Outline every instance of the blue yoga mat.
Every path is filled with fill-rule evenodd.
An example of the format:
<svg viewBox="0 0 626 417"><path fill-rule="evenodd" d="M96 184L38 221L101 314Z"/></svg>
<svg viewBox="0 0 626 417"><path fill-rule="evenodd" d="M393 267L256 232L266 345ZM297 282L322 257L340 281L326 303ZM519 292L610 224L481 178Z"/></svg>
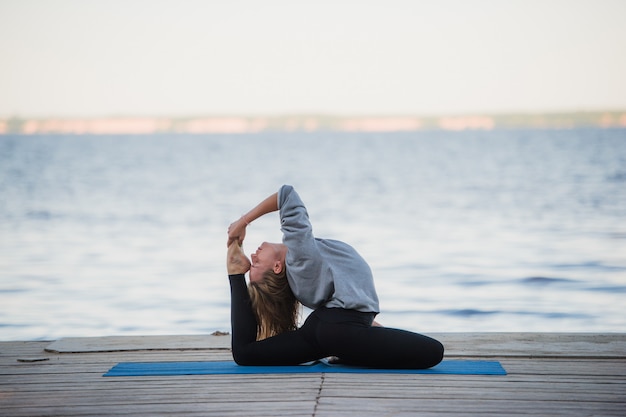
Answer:
<svg viewBox="0 0 626 417"><path fill-rule="evenodd" d="M232 361L178 362L123 362L116 365L103 375L111 377L118 376L163 376L186 375L214 375L237 374L280 374L303 373L334 373L397 374L446 374L469 375L506 375L506 372L499 362L491 361L445 360L433 368L421 370L409 369L377 369L331 364L324 362L319 362L309 365L281 366L240 366Z"/></svg>

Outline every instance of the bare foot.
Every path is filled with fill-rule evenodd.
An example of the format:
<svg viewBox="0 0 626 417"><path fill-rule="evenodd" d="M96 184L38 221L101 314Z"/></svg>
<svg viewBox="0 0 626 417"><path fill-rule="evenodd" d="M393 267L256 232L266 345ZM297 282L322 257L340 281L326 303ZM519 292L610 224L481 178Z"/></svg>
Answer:
<svg viewBox="0 0 626 417"><path fill-rule="evenodd" d="M227 259L227 270L229 275L240 274L244 274L250 269L251 265L249 260L244 253L242 248L239 244L239 242L235 241L228 246Z"/></svg>
<svg viewBox="0 0 626 417"><path fill-rule="evenodd" d="M340 358L336 356L331 356L326 358L329 364L341 364L342 362Z"/></svg>

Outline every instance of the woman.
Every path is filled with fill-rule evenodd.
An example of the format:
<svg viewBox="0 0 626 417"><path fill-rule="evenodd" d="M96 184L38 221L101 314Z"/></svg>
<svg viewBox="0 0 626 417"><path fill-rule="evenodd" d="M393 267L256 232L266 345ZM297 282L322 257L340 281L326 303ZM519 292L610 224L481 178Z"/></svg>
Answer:
<svg viewBox="0 0 626 417"><path fill-rule="evenodd" d="M431 338L415 333L373 325L375 316L379 313L379 305L370 268L363 258L350 246L340 241L314 238L306 209L293 187L284 184L278 192L270 196L229 226L227 263L231 292L232 347L234 360L241 365L294 365L336 355L345 364L379 368L430 368L442 360L444 350L441 343ZM242 250L247 226L259 217L279 210L283 243L262 243L249 262ZM298 301L313 310L301 327L297 328ZM246 287L245 272L249 272L250 287Z"/></svg>

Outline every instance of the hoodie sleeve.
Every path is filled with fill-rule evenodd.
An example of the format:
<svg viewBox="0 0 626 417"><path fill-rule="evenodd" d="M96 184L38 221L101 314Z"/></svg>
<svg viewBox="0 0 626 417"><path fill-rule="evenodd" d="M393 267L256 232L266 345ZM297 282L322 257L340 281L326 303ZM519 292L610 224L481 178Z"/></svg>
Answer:
<svg viewBox="0 0 626 417"><path fill-rule="evenodd" d="M287 264L292 272L297 272L299 276L306 278L315 277L308 274L301 275L305 272L314 273L319 273L319 265L321 258L315 240L307 211L297 192L289 185L283 185L279 191L278 196L278 205L280 214L281 228L283 235L283 243L288 247L287 258Z"/></svg>
<svg viewBox="0 0 626 417"><path fill-rule="evenodd" d="M286 263L287 269L287 276L292 290L299 301L309 308L315 308L327 304L334 292L333 274L330 267L323 257L317 240L314 236L307 211L298 194L291 186L285 185L278 192L281 229L283 233L283 242L287 247Z"/></svg>

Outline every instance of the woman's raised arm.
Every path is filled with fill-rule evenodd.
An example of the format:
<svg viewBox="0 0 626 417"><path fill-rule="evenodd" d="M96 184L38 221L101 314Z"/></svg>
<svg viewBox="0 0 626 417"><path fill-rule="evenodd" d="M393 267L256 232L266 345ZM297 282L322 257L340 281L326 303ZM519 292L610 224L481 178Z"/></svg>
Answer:
<svg viewBox="0 0 626 417"><path fill-rule="evenodd" d="M241 216L241 218L231 224L228 229L228 239L227 246L230 246L233 241L238 241L241 246L245 237L247 225L266 214L273 212L278 211L278 193L274 193L261 202L247 213Z"/></svg>

